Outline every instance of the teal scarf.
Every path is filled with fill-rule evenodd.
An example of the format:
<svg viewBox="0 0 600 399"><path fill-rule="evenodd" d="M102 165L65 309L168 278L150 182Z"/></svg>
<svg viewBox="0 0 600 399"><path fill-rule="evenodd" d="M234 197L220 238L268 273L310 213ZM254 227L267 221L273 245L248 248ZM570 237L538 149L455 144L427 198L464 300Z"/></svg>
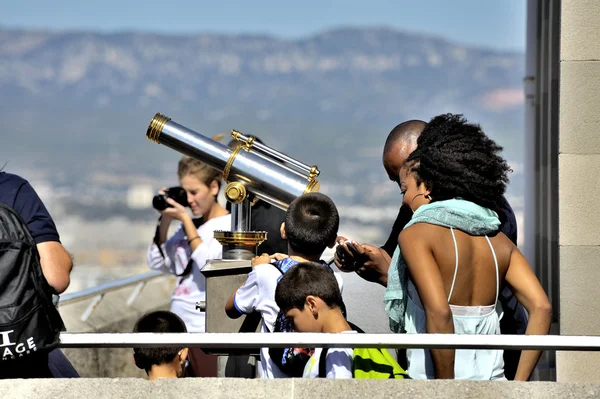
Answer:
<svg viewBox="0 0 600 399"><path fill-rule="evenodd" d="M471 202L459 199L445 200L420 206L414 213L412 218L405 228L417 223L425 223L457 229L476 236L486 235L499 230L500 222L496 212ZM389 318L390 330L397 333L405 332L404 325L404 318L406 307L407 272L405 264L398 245L393 255L388 272L388 280L386 292L384 296L385 308Z"/></svg>

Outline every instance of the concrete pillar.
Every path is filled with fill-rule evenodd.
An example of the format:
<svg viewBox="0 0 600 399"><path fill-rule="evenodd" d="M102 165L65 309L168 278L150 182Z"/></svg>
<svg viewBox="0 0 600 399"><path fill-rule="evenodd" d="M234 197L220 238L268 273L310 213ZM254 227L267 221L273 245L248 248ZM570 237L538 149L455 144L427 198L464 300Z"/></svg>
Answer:
<svg viewBox="0 0 600 399"><path fill-rule="evenodd" d="M559 238L560 260L560 317L561 335L600 335L600 254L600 39L600 0L562 0L561 11L559 141ZM562 352L557 354L557 380L573 382L600 382L600 353Z"/></svg>

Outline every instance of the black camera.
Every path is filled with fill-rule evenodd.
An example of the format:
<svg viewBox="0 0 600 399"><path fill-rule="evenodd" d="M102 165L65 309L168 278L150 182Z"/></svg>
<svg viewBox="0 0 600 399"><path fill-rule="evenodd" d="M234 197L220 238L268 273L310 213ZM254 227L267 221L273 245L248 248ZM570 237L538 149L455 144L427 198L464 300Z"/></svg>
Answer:
<svg viewBox="0 0 600 399"><path fill-rule="evenodd" d="M166 193L154 196L152 203L153 206L156 210L161 211L165 210L168 207L172 207L166 202L167 198L171 198L178 203L185 207L189 206L187 199L187 194L185 190L181 187L171 187L166 190Z"/></svg>

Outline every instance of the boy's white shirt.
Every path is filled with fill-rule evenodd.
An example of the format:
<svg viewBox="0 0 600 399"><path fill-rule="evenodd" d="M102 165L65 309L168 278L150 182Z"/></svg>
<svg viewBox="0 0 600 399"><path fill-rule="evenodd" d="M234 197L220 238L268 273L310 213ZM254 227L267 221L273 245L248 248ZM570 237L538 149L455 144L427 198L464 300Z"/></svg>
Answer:
<svg viewBox="0 0 600 399"><path fill-rule="evenodd" d="M353 378L352 374L353 352L353 348L331 348L327 350L326 361L326 378L343 379ZM319 365L322 352L322 348L316 348L314 353L306 364L303 374L303 378L319 378ZM348 333L356 333L356 331L345 331L341 334Z"/></svg>
<svg viewBox="0 0 600 399"><path fill-rule="evenodd" d="M237 291L234 297L234 306L241 313L248 314L256 311L260 312L262 317L261 328L261 332L272 332L279 311L274 298L277 284L282 275L274 265L270 264L262 264L254 267L248 275L246 282ZM289 378L286 374L280 371L278 367L271 361L268 348L261 348L261 371L260 376L263 378ZM333 272L342 293L343 283L342 278L339 273Z"/></svg>

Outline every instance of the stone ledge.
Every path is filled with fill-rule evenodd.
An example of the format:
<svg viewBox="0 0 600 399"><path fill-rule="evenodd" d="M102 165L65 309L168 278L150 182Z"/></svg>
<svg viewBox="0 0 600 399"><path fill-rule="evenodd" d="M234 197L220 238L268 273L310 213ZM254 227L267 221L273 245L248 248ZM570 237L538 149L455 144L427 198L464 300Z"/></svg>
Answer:
<svg viewBox="0 0 600 399"><path fill-rule="evenodd" d="M600 385L588 384L540 382L519 383L515 382L465 381L402 381L348 380L294 379L260 380L211 378L149 381L131 378L132 379L10 380L0 381L0 397L7 399L32 399L45 398L78 399L82 397L89 399L124 397L131 399L156 398L206 397L211 399L232 398L254 399L259 398L298 398L325 399L359 397L366 397L370 399L405 398L417 399L424 398L479 398L493 399L526 398L530 399L545 398L596 398L600 396Z"/></svg>

